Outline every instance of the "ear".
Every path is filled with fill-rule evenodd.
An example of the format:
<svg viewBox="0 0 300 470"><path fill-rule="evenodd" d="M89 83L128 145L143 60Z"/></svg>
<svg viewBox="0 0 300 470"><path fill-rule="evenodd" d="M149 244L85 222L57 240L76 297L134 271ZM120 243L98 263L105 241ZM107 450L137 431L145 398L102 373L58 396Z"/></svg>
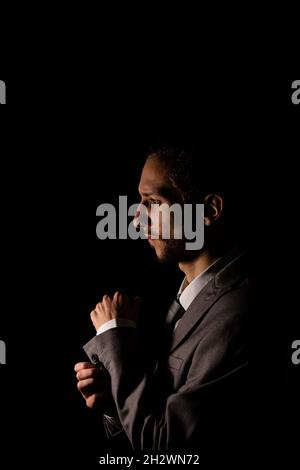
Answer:
<svg viewBox="0 0 300 470"><path fill-rule="evenodd" d="M213 224L216 220L218 220L221 215L223 211L224 203L222 196L218 194L208 194L204 199L205 210L204 217L204 224L205 226L209 226Z"/></svg>

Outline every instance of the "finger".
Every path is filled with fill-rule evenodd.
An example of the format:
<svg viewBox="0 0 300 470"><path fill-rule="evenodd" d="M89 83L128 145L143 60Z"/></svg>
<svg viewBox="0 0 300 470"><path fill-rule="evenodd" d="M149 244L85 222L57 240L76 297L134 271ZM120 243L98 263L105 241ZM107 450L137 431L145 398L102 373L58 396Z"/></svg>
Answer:
<svg viewBox="0 0 300 470"><path fill-rule="evenodd" d="M90 314L90 317L93 323L93 320L95 317L97 313L96 310L92 310Z"/></svg>
<svg viewBox="0 0 300 470"><path fill-rule="evenodd" d="M95 408L99 409L103 409L108 399L108 395L105 393L95 393L86 398L86 406L91 409L95 409Z"/></svg>
<svg viewBox="0 0 300 470"><path fill-rule="evenodd" d="M77 383L77 387L79 391L83 394L87 394L87 393L91 387L91 386L95 385L95 379L93 378L87 378L89 379L81 380Z"/></svg>
<svg viewBox="0 0 300 470"><path fill-rule="evenodd" d="M94 368L82 369L78 372L77 371L76 377L78 380L82 380L90 378L98 378L103 380L108 379L109 375L107 371L105 369L101 369L97 367L98 368Z"/></svg>
<svg viewBox="0 0 300 470"><path fill-rule="evenodd" d="M113 303L115 303L118 307L122 307L124 302L124 296L120 291L116 291L113 297Z"/></svg>
<svg viewBox="0 0 300 470"><path fill-rule="evenodd" d="M123 308L125 311L129 309L130 307L129 299L127 295L122 293L119 291L117 291L114 296L113 298L113 302L115 302L119 308Z"/></svg>
<svg viewBox="0 0 300 470"><path fill-rule="evenodd" d="M97 304L95 308L95 310L99 312L100 313L102 313L103 309L103 306L102 302L101 302L97 303Z"/></svg>
<svg viewBox="0 0 300 470"><path fill-rule="evenodd" d="M74 367L75 372L77 372L83 369L91 368L95 368L95 365L90 362L78 362L80 363L76 363Z"/></svg>
<svg viewBox="0 0 300 470"><path fill-rule="evenodd" d="M116 291L113 297L113 301L117 301L116 302L118 301L118 297L122 295L121 294L119 291Z"/></svg>
<svg viewBox="0 0 300 470"><path fill-rule="evenodd" d="M109 306L111 305L111 301L112 301L110 297L108 295L104 295L102 301L103 305L105 306Z"/></svg>
<svg viewBox="0 0 300 470"><path fill-rule="evenodd" d="M100 392L103 393L107 393L107 394L111 392L110 384L108 383L101 383L98 378L89 378L82 380L78 381L77 386L78 389L82 395L86 398L90 396L92 394Z"/></svg>

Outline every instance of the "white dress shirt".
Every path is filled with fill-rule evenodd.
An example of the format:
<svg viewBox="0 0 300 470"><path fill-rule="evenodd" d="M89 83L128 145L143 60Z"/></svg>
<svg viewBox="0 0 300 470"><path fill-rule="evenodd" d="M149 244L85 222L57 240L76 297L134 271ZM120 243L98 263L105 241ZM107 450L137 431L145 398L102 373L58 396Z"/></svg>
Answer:
<svg viewBox="0 0 300 470"><path fill-rule="evenodd" d="M119 318L117 319L113 319L106 322L97 330L97 335L101 334L110 329L112 329L118 327L136 327L136 322L135 322L132 320L123 318Z"/></svg>
<svg viewBox="0 0 300 470"><path fill-rule="evenodd" d="M202 272L197 276L185 287L184 286L187 281L185 277L178 291L177 298L184 309L187 310L192 302L209 281L215 276L219 269L214 269L218 262L222 258L219 258L211 264L206 270Z"/></svg>

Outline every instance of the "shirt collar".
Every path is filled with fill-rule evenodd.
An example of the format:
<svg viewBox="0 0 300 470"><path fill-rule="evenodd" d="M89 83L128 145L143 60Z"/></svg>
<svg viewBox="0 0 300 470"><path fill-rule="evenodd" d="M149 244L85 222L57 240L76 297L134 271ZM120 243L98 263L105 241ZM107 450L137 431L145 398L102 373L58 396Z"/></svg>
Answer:
<svg viewBox="0 0 300 470"><path fill-rule="evenodd" d="M192 302L209 281L214 277L221 268L219 262L223 258L219 258L213 262L206 270L201 273L189 284L184 288L186 282L186 278L184 278L177 294L177 298L180 303L185 310L187 310Z"/></svg>

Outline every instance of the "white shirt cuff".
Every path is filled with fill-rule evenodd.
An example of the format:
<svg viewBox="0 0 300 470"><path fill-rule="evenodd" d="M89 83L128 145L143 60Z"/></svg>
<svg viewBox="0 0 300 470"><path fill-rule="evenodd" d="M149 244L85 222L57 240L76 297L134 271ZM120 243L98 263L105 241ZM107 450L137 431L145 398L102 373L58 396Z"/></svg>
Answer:
<svg viewBox="0 0 300 470"><path fill-rule="evenodd" d="M118 318L120 319L113 319L108 321L101 326L97 331L97 335L99 335L105 332L110 329L112 329L118 327L129 327L136 328L136 324L137 323L132 320L127 319L123 318Z"/></svg>

